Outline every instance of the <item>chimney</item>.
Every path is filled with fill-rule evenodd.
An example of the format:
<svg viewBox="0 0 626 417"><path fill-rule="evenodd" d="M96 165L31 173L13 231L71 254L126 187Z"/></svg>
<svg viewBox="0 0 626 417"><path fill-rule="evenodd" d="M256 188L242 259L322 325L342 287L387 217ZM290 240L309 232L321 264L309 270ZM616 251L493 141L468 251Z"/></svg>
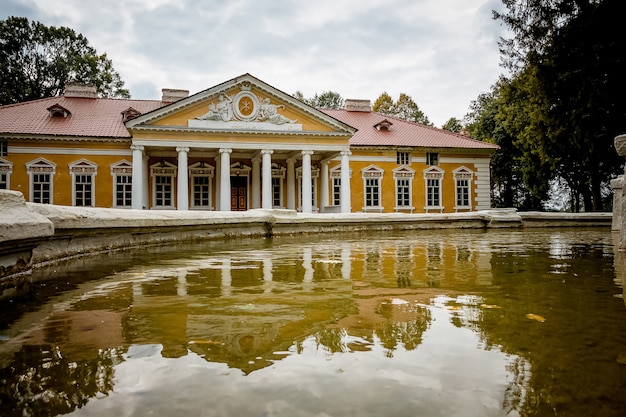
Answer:
<svg viewBox="0 0 626 417"><path fill-rule="evenodd" d="M69 97L90 98L97 98L97 93L96 86L92 84L84 84L76 82L69 82L65 84L65 89L63 94L65 97Z"/></svg>
<svg viewBox="0 0 626 417"><path fill-rule="evenodd" d="M345 110L350 111L371 112L371 104L370 100L345 99L344 106Z"/></svg>
<svg viewBox="0 0 626 417"><path fill-rule="evenodd" d="M170 103L189 97L189 90L172 89L162 88L162 99L161 101L166 103Z"/></svg>

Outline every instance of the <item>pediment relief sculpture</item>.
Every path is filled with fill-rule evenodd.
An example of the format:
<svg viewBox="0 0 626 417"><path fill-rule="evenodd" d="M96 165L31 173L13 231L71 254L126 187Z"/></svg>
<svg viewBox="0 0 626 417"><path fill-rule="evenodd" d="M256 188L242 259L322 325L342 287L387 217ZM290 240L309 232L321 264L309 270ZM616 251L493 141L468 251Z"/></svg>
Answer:
<svg viewBox="0 0 626 417"><path fill-rule="evenodd" d="M247 90L243 90L236 94L231 96L224 93L220 93L217 103L209 103L208 110L204 115L196 117L197 120L216 121L227 122L234 121L270 123L275 125L294 124L297 120L290 119L278 112L280 108L285 109L285 106L281 104L272 104L269 98L263 98L258 96Z"/></svg>

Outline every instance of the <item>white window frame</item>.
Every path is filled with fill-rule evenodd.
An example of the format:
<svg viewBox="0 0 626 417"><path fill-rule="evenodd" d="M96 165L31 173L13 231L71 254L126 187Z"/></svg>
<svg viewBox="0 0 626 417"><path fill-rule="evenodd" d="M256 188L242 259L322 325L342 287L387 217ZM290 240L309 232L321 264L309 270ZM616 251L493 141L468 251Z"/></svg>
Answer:
<svg viewBox="0 0 626 417"><path fill-rule="evenodd" d="M166 161L163 160L150 166L150 171L152 187L152 208L159 210L168 210L175 209L175 199L176 195L175 190L175 181L177 170L176 166ZM157 205L157 178L160 177L169 178L170 194L170 205Z"/></svg>
<svg viewBox="0 0 626 417"><path fill-rule="evenodd" d="M213 181L215 173L215 167L203 161L197 162L188 167L189 175L189 179L190 209L195 210L214 210L213 201ZM207 188L208 186L208 204L196 204L196 188L195 179L198 178L208 178Z"/></svg>
<svg viewBox="0 0 626 417"><path fill-rule="evenodd" d="M472 190L474 173L468 168L464 166L458 168L453 171L453 175L455 180L455 205L454 207L455 211L464 210L472 211L472 199L473 195ZM459 204L459 193L462 189L466 189L467 193L468 204ZM461 181L467 182L467 186L459 184Z"/></svg>
<svg viewBox="0 0 626 417"><path fill-rule="evenodd" d="M444 172L442 169L433 166L423 171L425 186L425 205L424 210L427 214L430 211L435 211L444 212L444 206L442 205L443 195L443 184ZM438 196L438 204L429 204L431 197L430 189L433 188L432 183L437 183L436 187ZM429 186L429 181L431 183Z"/></svg>
<svg viewBox="0 0 626 417"><path fill-rule="evenodd" d="M362 212L383 212L384 208L382 204L382 199L383 195L382 190L382 179L384 175L384 170L376 165L371 165L361 170L363 182L363 194L364 198ZM370 195L368 195L368 187L374 187L376 191L378 201L378 205L367 205L370 199Z"/></svg>
<svg viewBox="0 0 626 417"><path fill-rule="evenodd" d="M132 208L132 163L126 160L122 160L110 165L110 169L112 178L112 207L117 208L129 209ZM126 188L130 186L131 196L131 200L128 205L118 205L118 185L123 185L124 187L123 194L127 192ZM130 177L130 182L118 183L119 178L123 177ZM123 195L121 200L125 201L126 199Z"/></svg>
<svg viewBox="0 0 626 417"><path fill-rule="evenodd" d="M405 166L403 166L393 170L393 174L395 182L395 202L396 200L395 210L396 212L401 211L409 211L413 213L415 208L413 205L413 182L415 174L415 170L412 169ZM404 181L408 181L408 189L409 205L402 205L398 204L400 195L399 194L401 186L400 182Z"/></svg>
<svg viewBox="0 0 626 417"><path fill-rule="evenodd" d="M44 158L41 157L27 163L26 162L26 167L29 178L29 202L35 202L34 181L36 175L49 175L49 187L48 191L49 195L48 201L41 204L53 204L54 190L54 177L56 173L56 164Z"/></svg>
<svg viewBox="0 0 626 417"><path fill-rule="evenodd" d="M330 169L331 187L332 187L331 192L331 206L341 206L341 165L339 164ZM352 179L352 168L349 171L349 178Z"/></svg>
<svg viewBox="0 0 626 417"><path fill-rule="evenodd" d="M96 185L95 178L97 174L98 165L85 159L81 159L68 164L70 174L72 179L72 206L76 206L77 198L77 184L78 186L77 176L84 176L90 178L89 187L89 191L90 195L89 200L90 205L79 205L82 207L95 207L96 193Z"/></svg>
<svg viewBox="0 0 626 417"><path fill-rule="evenodd" d="M10 188L10 178L12 173L13 167L12 163L0 157L0 189L4 189L9 190ZM4 177L4 179L1 178Z"/></svg>
<svg viewBox="0 0 626 417"><path fill-rule="evenodd" d="M8 156L8 141L4 140L0 140L0 157L4 157Z"/></svg>

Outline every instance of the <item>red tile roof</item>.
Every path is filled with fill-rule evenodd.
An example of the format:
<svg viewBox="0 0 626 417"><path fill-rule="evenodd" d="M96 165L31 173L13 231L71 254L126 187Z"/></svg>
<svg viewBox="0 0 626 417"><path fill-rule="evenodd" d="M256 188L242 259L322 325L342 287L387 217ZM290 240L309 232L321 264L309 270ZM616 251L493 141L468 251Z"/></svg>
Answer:
<svg viewBox="0 0 626 417"><path fill-rule="evenodd" d="M359 130L354 135L350 140L350 145L357 146L381 146L404 147L451 148L457 148L489 150L496 150L498 146L490 143L479 141L463 135L421 124L410 122L394 117L374 112L339 110L326 109L321 111ZM385 120L392 123L387 129L375 127Z"/></svg>
<svg viewBox="0 0 626 417"><path fill-rule="evenodd" d="M123 117L121 113L131 107L142 113L148 112L163 106L161 100L131 100L127 99L87 98L59 96L15 104L0 106L0 134L24 134L56 136L127 138L131 137L123 122ZM59 106L67 110L72 114L67 117L50 117L49 109Z"/></svg>

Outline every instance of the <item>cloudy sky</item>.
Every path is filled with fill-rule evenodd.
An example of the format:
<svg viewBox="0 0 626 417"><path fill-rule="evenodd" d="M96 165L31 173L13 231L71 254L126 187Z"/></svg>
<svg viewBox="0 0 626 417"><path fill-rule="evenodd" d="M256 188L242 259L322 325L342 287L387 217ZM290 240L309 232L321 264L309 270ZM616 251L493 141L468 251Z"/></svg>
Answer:
<svg viewBox="0 0 626 417"><path fill-rule="evenodd" d="M135 99L159 99L163 88L188 89L193 94L243 74L248 73L289 94L300 91L308 98L328 90L337 92L344 98L369 99L373 101L385 90L395 99L403 92L409 94L434 124L439 127L451 117L461 118L467 113L469 105L481 92L487 92L502 72L497 43L504 30L500 23L493 20L491 10L502 8L499 0L192 0L0 0L0 20L10 16L23 16L49 25L69 27L86 36L92 46L100 53L106 52Z"/></svg>

